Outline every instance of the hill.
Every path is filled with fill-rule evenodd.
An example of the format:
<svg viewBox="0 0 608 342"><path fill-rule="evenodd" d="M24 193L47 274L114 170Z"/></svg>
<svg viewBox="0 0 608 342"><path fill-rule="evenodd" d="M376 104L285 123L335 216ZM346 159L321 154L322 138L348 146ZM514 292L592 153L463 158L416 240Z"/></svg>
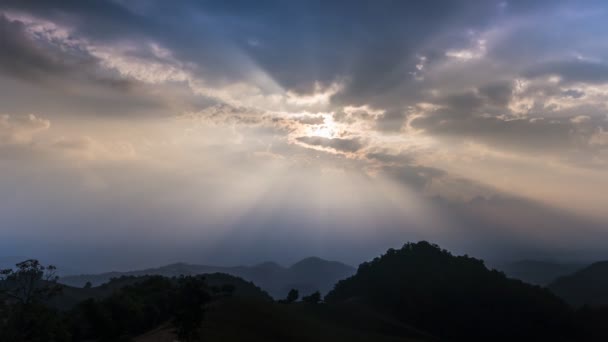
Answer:
<svg viewBox="0 0 608 342"><path fill-rule="evenodd" d="M400 321L436 335L442 339L455 340L562 340L571 333L571 320L572 312L566 304L548 290L506 277L503 273L485 268L483 261L466 256L455 256L427 242L407 243L399 250L389 249L386 254L360 266L354 276L340 282L326 297L327 303L360 303L391 315Z"/></svg>
<svg viewBox="0 0 608 342"><path fill-rule="evenodd" d="M271 262L267 262L252 266L221 267L181 263L177 263L155 268L126 272L111 272L98 274L67 276L59 278L60 283L76 287L82 287L88 282L95 286L108 282L113 278L118 278L124 276L162 275L168 277L183 275L193 275L219 273L229 274L252 282L266 291L275 298L284 298L291 288L297 288L302 295L318 291L324 294L331 290L337 281L351 276L356 271L353 267L339 262L329 261L315 257L311 257L302 260L287 268Z"/></svg>
<svg viewBox="0 0 608 342"><path fill-rule="evenodd" d="M67 310L88 299L101 299L106 298L122 288L140 283L151 277L149 276L122 276L117 278L113 278L108 282L98 286L88 288L80 287L74 287L67 285L62 285L62 292L51 300L51 305L62 310ZM205 274L205 280L209 287L220 287L226 285L234 286L233 296L254 299L264 301L272 301L272 297L269 294L252 283L231 275L219 273Z"/></svg>
<svg viewBox="0 0 608 342"><path fill-rule="evenodd" d="M546 286L558 278L572 273L585 267L585 264L575 263L561 263L548 261L530 260L522 260L502 265L497 268L504 272L507 276L524 281L531 284Z"/></svg>
<svg viewBox="0 0 608 342"><path fill-rule="evenodd" d="M0 283L5 291L0 293L0 341L99 341L133 340L141 342L187 340L226 341L438 341L607 341L608 335L605 326L608 316L608 307L586 307L575 310L547 289L508 278L500 272L486 268L483 261L466 256L455 256L427 242L407 243L399 250L390 249L384 255L362 264L354 275L339 282L323 301L273 301L269 295L252 283L230 275L214 273L202 277L122 276L96 287L77 288L65 285L61 293L46 291L56 287L54 283L43 278L43 268L35 262L15 272L7 272L8 277ZM333 271L336 266L316 258L308 258L290 267L296 274L305 276L309 270L315 275ZM13 290L35 294L26 303ZM265 264L266 269L282 272L287 271L276 264ZM593 269L605 269L607 263L598 263ZM594 277L584 278L580 281L597 281Z"/></svg>
<svg viewBox="0 0 608 342"><path fill-rule="evenodd" d="M350 305L332 306L320 304L315 305L303 303L283 304L268 302L262 302L245 298L227 298L215 303L209 308L203 326L203 340L213 342L248 341L252 342L281 341L317 342L324 341L336 342L340 341L357 342L371 341L380 342L408 342L437 341L436 338L394 320L390 316L382 315ZM174 342L176 338L169 326L164 326L134 338L135 342Z"/></svg>
<svg viewBox="0 0 608 342"><path fill-rule="evenodd" d="M549 289L557 295L565 300L573 306L580 306L584 305L595 306L601 306L608 305L608 261L597 262L569 276L560 277L549 285Z"/></svg>

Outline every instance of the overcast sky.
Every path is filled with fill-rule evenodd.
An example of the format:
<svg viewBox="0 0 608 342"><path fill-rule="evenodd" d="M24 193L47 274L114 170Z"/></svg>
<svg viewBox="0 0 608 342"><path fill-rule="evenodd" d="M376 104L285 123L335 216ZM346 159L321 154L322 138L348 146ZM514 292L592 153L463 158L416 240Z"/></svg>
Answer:
<svg viewBox="0 0 608 342"><path fill-rule="evenodd" d="M132 269L179 261L228 265L271 260L287 264L310 254L356 264L409 241L427 239L451 250L493 260L532 258L571 260L608 258L608 45L608 8L603 1L178 1L67 1L1 0L0 15L0 257L33 256L78 270Z"/></svg>

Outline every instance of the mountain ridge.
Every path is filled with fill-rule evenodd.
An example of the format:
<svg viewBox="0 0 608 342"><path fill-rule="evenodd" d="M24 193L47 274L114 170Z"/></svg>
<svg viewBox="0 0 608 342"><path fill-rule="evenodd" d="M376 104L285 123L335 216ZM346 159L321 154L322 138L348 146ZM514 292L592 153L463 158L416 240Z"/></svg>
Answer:
<svg viewBox="0 0 608 342"><path fill-rule="evenodd" d="M520 260L500 265L496 267L510 277L521 280L531 284L546 286L560 277L569 275L588 266L591 262L587 263L579 262L561 262L548 260L526 259Z"/></svg>
<svg viewBox="0 0 608 342"><path fill-rule="evenodd" d="M558 278L547 286L550 290L570 304L576 307L585 305L592 306L599 306L608 305L608 261L598 261L572 274Z"/></svg>
<svg viewBox="0 0 608 342"><path fill-rule="evenodd" d="M177 262L153 268L122 272L114 271L95 274L83 274L60 277L59 282L70 286L81 287L90 281L93 286L97 286L107 282L111 279L123 276L134 276L155 275L172 276L223 273L239 277L252 282L261 287L275 298L283 298L291 288L297 289L304 295L317 291L325 293L332 289L334 284L338 281L352 275L356 271L355 267L336 261L330 261L315 256L305 258L287 267L271 261L262 262L251 266L215 266Z"/></svg>

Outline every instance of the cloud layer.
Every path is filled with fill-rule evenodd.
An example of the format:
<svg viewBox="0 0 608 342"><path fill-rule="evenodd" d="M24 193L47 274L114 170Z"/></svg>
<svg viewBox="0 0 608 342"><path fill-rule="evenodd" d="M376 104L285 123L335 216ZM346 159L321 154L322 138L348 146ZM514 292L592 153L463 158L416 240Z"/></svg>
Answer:
<svg viewBox="0 0 608 342"><path fill-rule="evenodd" d="M74 255L92 239L120 246L139 234L150 237L139 246L147 258L175 231L175 244L158 261L181 249L189 260L210 259L212 252L197 256L195 241L225 257L220 248L251 248L256 260L300 257L316 253L357 262L398 240L430 238L462 250L468 247L490 254L542 253L552 249L566 255L593 255L605 237L608 161L608 47L599 37L605 36L608 8L601 1L427 1L423 3L385 1L261 2L184 1L174 5L161 1L6 1L0 3L0 200L11 203L5 213L9 228L11 254L36 253L37 233L61 247L42 249L46 256ZM233 262L249 262L245 252ZM45 202L52 201L56 207L47 211ZM101 269L105 253L96 256ZM581 228L585 238L572 238ZM131 258L134 267L144 259ZM277 241L286 248L268 246Z"/></svg>

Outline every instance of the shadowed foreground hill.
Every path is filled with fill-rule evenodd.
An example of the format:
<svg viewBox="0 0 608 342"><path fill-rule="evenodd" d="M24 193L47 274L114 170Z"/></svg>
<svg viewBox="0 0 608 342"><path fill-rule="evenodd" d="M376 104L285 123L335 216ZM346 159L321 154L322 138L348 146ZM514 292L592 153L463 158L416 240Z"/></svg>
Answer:
<svg viewBox="0 0 608 342"><path fill-rule="evenodd" d="M342 342L437 342L437 339L397 321L386 315L381 315L356 305L342 305L330 306L323 304L311 304L299 302L290 304L283 304L238 298L226 298L209 306L203 325L202 341L213 342L247 341L252 342L281 342L286 341L309 342ZM135 342L175 342L175 335L169 326L162 326L157 329L136 337Z"/></svg>
<svg viewBox="0 0 608 342"><path fill-rule="evenodd" d="M595 306L604 306L608 305L608 261L601 261L593 264L571 275L559 278L549 285L549 289L575 307L584 305Z"/></svg>
<svg viewBox="0 0 608 342"><path fill-rule="evenodd" d="M275 298L284 298L290 289L294 288L305 294L319 291L324 294L331 290L337 281L351 276L356 271L353 267L339 262L329 261L315 257L308 257L287 268L271 262L267 262L252 266L223 267L178 263L155 268L126 272L112 272L88 275L78 275L61 277L59 282L75 287L82 287L88 282L95 286L108 282L110 279L125 276L134 276L157 275L172 277L183 275L196 275L218 273L229 274L252 282L266 291Z"/></svg>
<svg viewBox="0 0 608 342"><path fill-rule="evenodd" d="M487 269L482 261L466 256L454 256L435 245L425 242L407 244L399 250L392 249L382 256L360 266L356 274L352 277L339 282L325 298L328 303L358 302L391 315L400 321L449 340L550 340L554 341L567 340L571 333L573 312L566 304L546 289L524 283L518 280L509 279L501 272Z"/></svg>
<svg viewBox="0 0 608 342"><path fill-rule="evenodd" d="M123 276L118 278L114 278L108 282L96 287L89 287L85 288L62 285L62 289L60 293L49 302L54 307L61 310L66 310L71 309L83 301L90 299L102 299L111 296L114 292L118 291L127 286L133 286L155 276ZM219 273L212 273L204 276L207 285L212 288L228 285L233 288L232 295L236 297L254 299L262 301L272 301L272 297L267 293L252 283L231 275Z"/></svg>

